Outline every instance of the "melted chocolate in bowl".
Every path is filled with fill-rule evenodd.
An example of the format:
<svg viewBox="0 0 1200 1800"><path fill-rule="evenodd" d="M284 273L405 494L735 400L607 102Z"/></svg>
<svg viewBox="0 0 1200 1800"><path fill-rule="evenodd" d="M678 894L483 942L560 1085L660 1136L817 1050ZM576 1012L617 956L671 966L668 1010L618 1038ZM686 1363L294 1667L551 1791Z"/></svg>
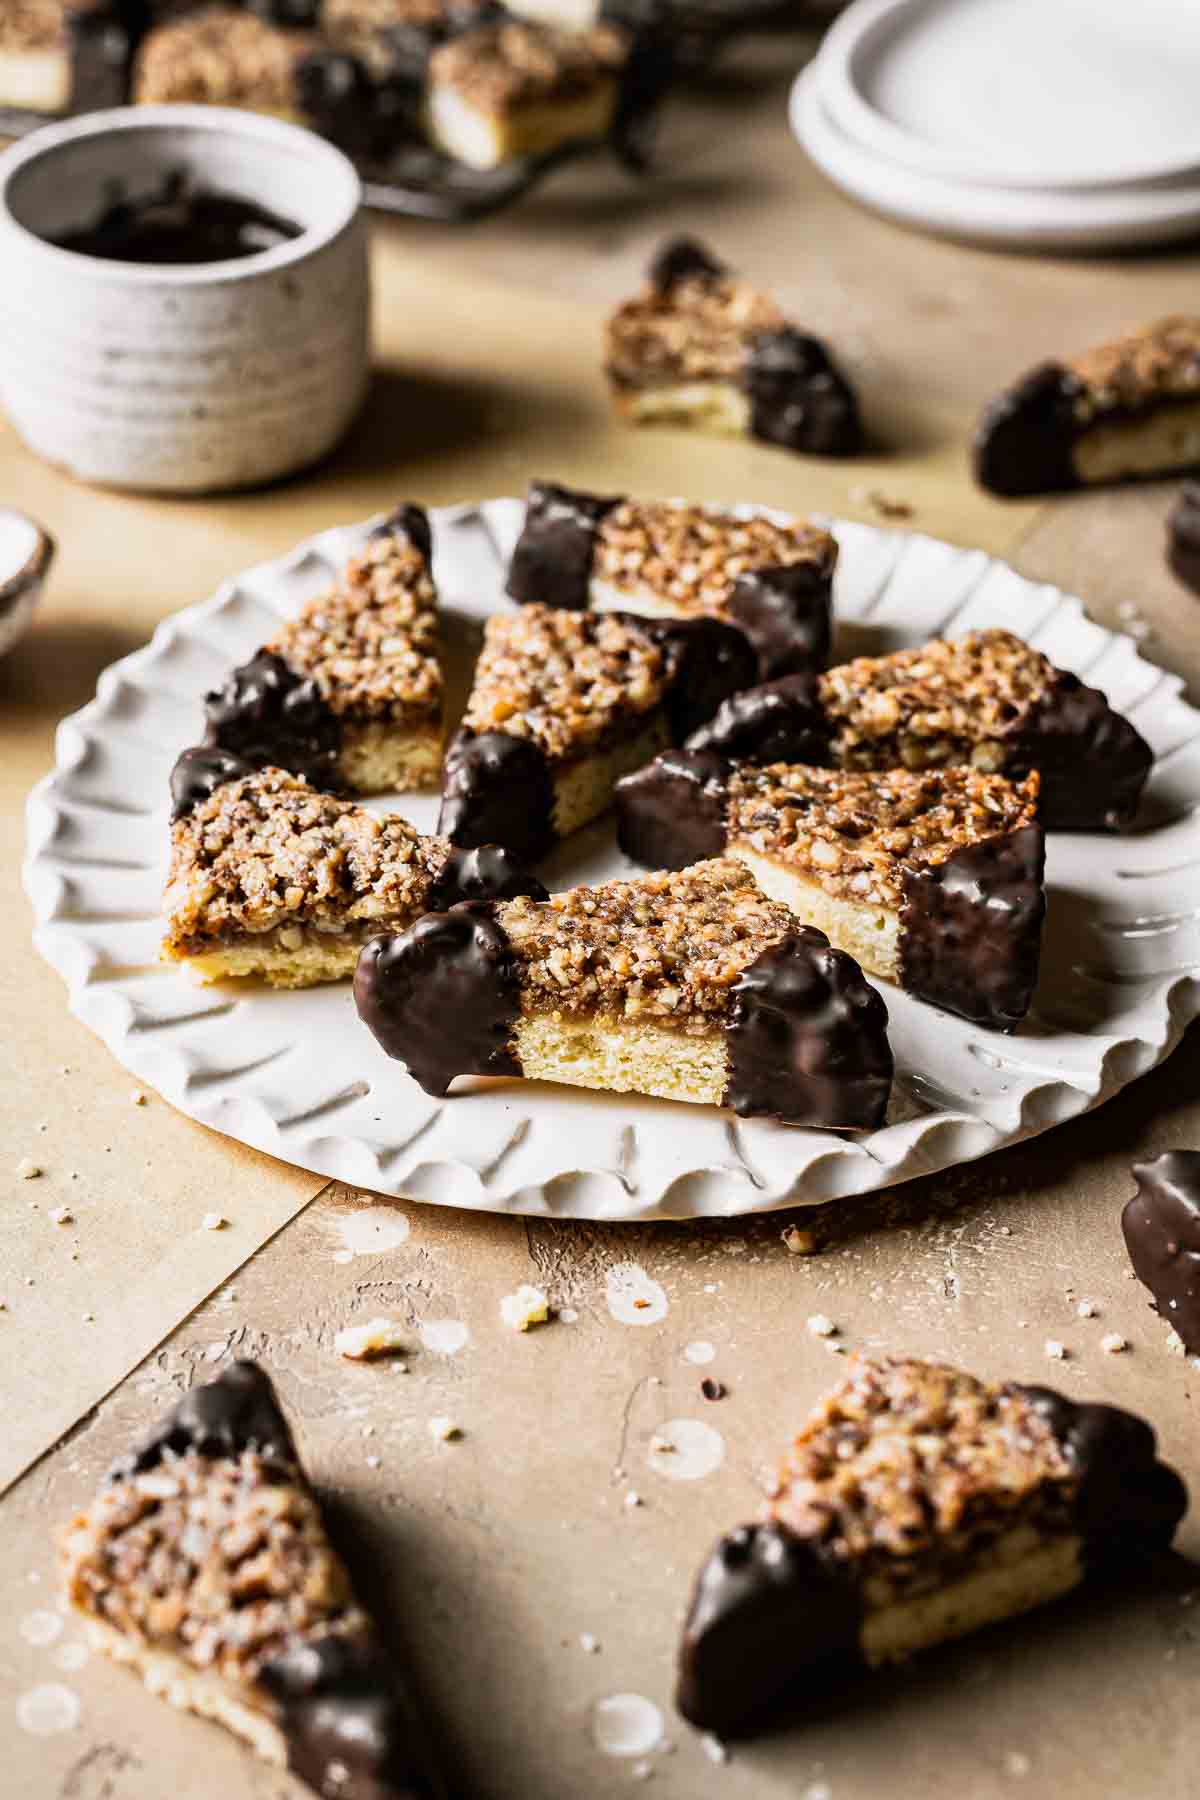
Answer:
<svg viewBox="0 0 1200 1800"><path fill-rule="evenodd" d="M110 261L165 265L198 264L234 260L262 253L301 236L303 227L249 200L217 190L190 186L181 171L167 175L160 191L130 199L118 193L91 224L50 239L57 247Z"/></svg>

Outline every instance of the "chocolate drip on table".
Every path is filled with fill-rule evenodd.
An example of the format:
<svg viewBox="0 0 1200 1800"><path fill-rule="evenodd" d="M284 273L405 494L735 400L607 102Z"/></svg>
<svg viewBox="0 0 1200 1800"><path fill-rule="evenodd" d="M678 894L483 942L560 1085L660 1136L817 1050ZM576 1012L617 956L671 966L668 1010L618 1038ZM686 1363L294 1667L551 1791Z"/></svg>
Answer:
<svg viewBox="0 0 1200 1800"><path fill-rule="evenodd" d="M1139 1191L1122 1209L1122 1233L1135 1275L1151 1294L1160 1316L1176 1331L1189 1354L1200 1354L1200 1151L1174 1150L1132 1167Z"/></svg>
<svg viewBox="0 0 1200 1800"><path fill-rule="evenodd" d="M205 705L208 726L205 742L240 756L255 767L276 766L309 779L315 786L330 790L340 785L336 767L342 739L341 722L325 700L315 680L297 675L279 654L264 650L232 672L222 688L207 695Z"/></svg>

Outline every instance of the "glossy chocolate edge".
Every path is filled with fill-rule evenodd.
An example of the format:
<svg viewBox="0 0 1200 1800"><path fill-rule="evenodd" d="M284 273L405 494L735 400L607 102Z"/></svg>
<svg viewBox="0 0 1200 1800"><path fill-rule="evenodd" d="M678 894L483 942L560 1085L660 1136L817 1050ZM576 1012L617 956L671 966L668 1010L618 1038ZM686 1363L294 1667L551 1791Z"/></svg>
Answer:
<svg viewBox="0 0 1200 1800"><path fill-rule="evenodd" d="M169 783L172 802L171 818L173 823L187 816L221 786L255 772L256 765L236 755L208 745L198 745L182 751L172 769Z"/></svg>
<svg viewBox="0 0 1200 1800"><path fill-rule="evenodd" d="M342 726L313 679L299 676L278 653L263 649L233 670L222 685L205 696L206 745L233 753L255 767L274 766L305 777L321 789L338 787L337 762L342 742Z"/></svg>
<svg viewBox="0 0 1200 1800"><path fill-rule="evenodd" d="M1192 482L1184 484L1169 515L1167 523L1167 563L1174 576L1194 594L1200 595L1200 483Z"/></svg>
<svg viewBox="0 0 1200 1800"><path fill-rule="evenodd" d="M621 852L644 867L676 869L723 854L728 840L727 818L730 763L711 752L671 749L617 783L615 793L617 841Z"/></svg>
<svg viewBox="0 0 1200 1800"><path fill-rule="evenodd" d="M756 681L756 656L744 632L712 617L650 619L634 613L610 614L660 647L668 660L668 685L662 701L671 741L679 745L709 720L727 700Z"/></svg>
<svg viewBox="0 0 1200 1800"><path fill-rule="evenodd" d="M1044 891L1045 833L1038 823L955 850L942 863L910 865L903 873L900 946L900 985L918 998L978 1024L1005 1032L1014 1031L1028 1010L1036 986L1046 905Z"/></svg>
<svg viewBox="0 0 1200 1800"><path fill-rule="evenodd" d="M534 741L498 731L476 733L462 726L449 743L443 764L442 795L437 830L459 848L480 848L491 843L501 846L522 862L535 862L555 844L553 780L547 758Z"/></svg>
<svg viewBox="0 0 1200 1800"><path fill-rule="evenodd" d="M115 1482L158 1467L167 1452L181 1455L192 1449L213 1458L234 1458L251 1448L268 1460L292 1465L303 1478L293 1437L279 1405L272 1382L257 1364L241 1359L210 1382L192 1388L134 1449L112 1464L107 1480Z"/></svg>
<svg viewBox="0 0 1200 1800"><path fill-rule="evenodd" d="M413 1079L429 1094L444 1096L457 1075L520 1075L520 1068L510 1044L520 1009L519 971L513 951L489 903L472 903L425 915L404 933L375 937L361 951L353 982L357 1013L388 1056L404 1063Z"/></svg>
<svg viewBox="0 0 1200 1800"><path fill-rule="evenodd" d="M423 911L443 912L458 904L525 897L540 900L548 899L548 890L510 851L497 844L487 844L471 849L452 849L426 896Z"/></svg>
<svg viewBox="0 0 1200 1800"><path fill-rule="evenodd" d="M1045 693L1004 739L1007 753L1003 773L1016 780L1036 770L1040 774L1039 817L1047 830L1122 830L1135 820L1140 797L1155 760L1151 748L1130 721L1110 707L1104 693L1084 684L1073 674L1056 668Z"/></svg>
<svg viewBox="0 0 1200 1800"><path fill-rule="evenodd" d="M647 281L659 294L666 296L682 281L699 279L709 281L724 277L729 271L700 240L687 235L679 235L663 241L655 252L647 269Z"/></svg>
<svg viewBox="0 0 1200 1800"><path fill-rule="evenodd" d="M1122 1209L1122 1233L1133 1271L1152 1296L1156 1308L1166 1323L1174 1328L1189 1354L1200 1354L1200 1151L1172 1150L1132 1166L1138 1190Z"/></svg>
<svg viewBox="0 0 1200 1800"><path fill-rule="evenodd" d="M820 340L789 325L753 336L747 344L741 380L750 401L750 434L759 440L812 456L850 457L863 449L864 435L856 394Z"/></svg>
<svg viewBox="0 0 1200 1800"><path fill-rule="evenodd" d="M743 1117L768 1116L796 1125L870 1131L884 1124L894 1066L887 1033L887 1007L850 955L832 948L824 934L811 926L801 925L759 955L739 976L731 991L731 1010L726 1032L730 1076L723 1102Z"/></svg>
<svg viewBox="0 0 1200 1800"><path fill-rule="evenodd" d="M833 562L824 560L749 569L735 581L725 612L730 621L745 633L758 657L758 680L763 683L798 672L821 670L828 659L832 638L832 596Z"/></svg>
<svg viewBox="0 0 1200 1800"><path fill-rule="evenodd" d="M1062 364L1047 362L1036 367L987 405L972 445L972 464L977 483L989 491L1009 499L1067 490L1079 485L1072 457L1073 446L1080 433L1074 417L1074 404L1081 390L1078 380Z"/></svg>
<svg viewBox="0 0 1200 1800"><path fill-rule="evenodd" d="M596 533L604 517L621 503L621 497L603 497L550 482L536 481L529 485L524 523L511 557L506 582L506 593L519 604L540 604L579 611L588 609Z"/></svg>
<svg viewBox="0 0 1200 1800"><path fill-rule="evenodd" d="M816 674L804 671L736 693L721 705L708 723L687 736L686 749L712 752L731 760L767 763L781 761L821 766L830 762L830 728L819 702Z"/></svg>

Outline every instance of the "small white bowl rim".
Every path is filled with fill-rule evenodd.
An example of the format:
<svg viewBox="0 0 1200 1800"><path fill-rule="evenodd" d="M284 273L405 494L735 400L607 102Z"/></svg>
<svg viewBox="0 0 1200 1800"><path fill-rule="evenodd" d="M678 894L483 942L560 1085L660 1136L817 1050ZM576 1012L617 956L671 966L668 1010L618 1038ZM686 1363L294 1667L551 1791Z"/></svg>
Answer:
<svg viewBox="0 0 1200 1800"><path fill-rule="evenodd" d="M42 584L55 552L54 540L38 521L18 508L0 504L0 517L16 519L30 528L33 535L32 549L20 564L10 569L0 564L0 602L10 605L13 599L30 588Z"/></svg>
<svg viewBox="0 0 1200 1800"><path fill-rule="evenodd" d="M89 278L132 287L207 287L251 281L306 260L335 241L355 222L363 203L362 182L353 165L342 152L304 127L239 109L203 105L164 104L109 109L44 127L0 153L0 233L16 236L24 247L65 271L88 272ZM120 262L62 248L44 239L14 216L8 198L12 182L27 166L86 139L162 130L176 126L276 145L304 154L341 177L344 190L326 221L306 227L298 236L273 248L244 257L194 264L152 265Z"/></svg>

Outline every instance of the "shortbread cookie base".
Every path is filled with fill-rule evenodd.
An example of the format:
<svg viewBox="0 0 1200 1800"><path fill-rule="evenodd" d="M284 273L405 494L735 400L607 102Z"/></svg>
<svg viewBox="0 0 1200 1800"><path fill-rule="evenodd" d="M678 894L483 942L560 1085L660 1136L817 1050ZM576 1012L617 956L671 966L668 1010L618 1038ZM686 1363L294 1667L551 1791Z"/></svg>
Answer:
<svg viewBox="0 0 1200 1800"><path fill-rule="evenodd" d="M660 713L649 726L635 737L577 763L559 767L553 774L553 829L558 838L563 838L590 822L611 807L616 783L626 775L642 766L670 744L670 736L665 716Z"/></svg>
<svg viewBox="0 0 1200 1800"><path fill-rule="evenodd" d="M695 381L642 388L612 387L614 408L624 418L636 424L677 424L719 435L739 437L751 435L751 405L748 395L731 382Z"/></svg>
<svg viewBox="0 0 1200 1800"><path fill-rule="evenodd" d="M598 0L508 0L507 11L518 17L543 25L568 30L587 30L598 24L601 8Z"/></svg>
<svg viewBox="0 0 1200 1800"><path fill-rule="evenodd" d="M518 158L541 154L572 142L601 140L609 133L615 113L618 91L616 80L604 77L593 91L570 101L528 105L504 114L488 113L451 88L433 88L427 105L427 129L432 142L450 157L476 170L489 171Z"/></svg>
<svg viewBox="0 0 1200 1800"><path fill-rule="evenodd" d="M72 70L70 56L65 48L0 51L0 105L39 113L54 114L65 112L70 103L72 91Z"/></svg>
<svg viewBox="0 0 1200 1800"><path fill-rule="evenodd" d="M636 1093L699 1104L721 1106L729 1084L729 1061L724 1030L717 1029L693 1035L666 1026L603 1018L587 1019L539 1015L519 1020L513 1038L513 1050L524 1078L621 1093Z"/></svg>
<svg viewBox="0 0 1200 1800"><path fill-rule="evenodd" d="M351 792L363 795L436 789L439 783L444 739L441 730L402 733L399 728L385 721L372 721L362 726L344 725L336 766L338 777Z"/></svg>
<svg viewBox="0 0 1200 1800"><path fill-rule="evenodd" d="M835 947L851 954L861 966L887 980L899 982L901 925L899 914L885 907L860 905L827 894L823 889L773 860L734 844L730 845L726 853L749 869L761 889L771 898L788 906L801 922L822 930Z"/></svg>
<svg viewBox="0 0 1200 1800"><path fill-rule="evenodd" d="M295 924L196 952L169 946L163 947L162 960L181 963L192 978L205 985L219 981L257 978L274 987L292 989L314 986L348 979L353 975L360 950L370 937L391 928L386 921L374 921L351 930L333 933Z"/></svg>
<svg viewBox="0 0 1200 1800"><path fill-rule="evenodd" d="M620 590L612 583L593 578L590 582L588 592L588 609L597 612L622 612L645 618L664 619L692 616L673 606L643 585Z"/></svg>
<svg viewBox="0 0 1200 1800"><path fill-rule="evenodd" d="M1167 404L1142 418L1101 425L1087 431L1073 445L1071 455L1076 476L1085 484L1106 483L1134 477L1147 477L1200 466L1200 403L1180 404Z"/></svg>

